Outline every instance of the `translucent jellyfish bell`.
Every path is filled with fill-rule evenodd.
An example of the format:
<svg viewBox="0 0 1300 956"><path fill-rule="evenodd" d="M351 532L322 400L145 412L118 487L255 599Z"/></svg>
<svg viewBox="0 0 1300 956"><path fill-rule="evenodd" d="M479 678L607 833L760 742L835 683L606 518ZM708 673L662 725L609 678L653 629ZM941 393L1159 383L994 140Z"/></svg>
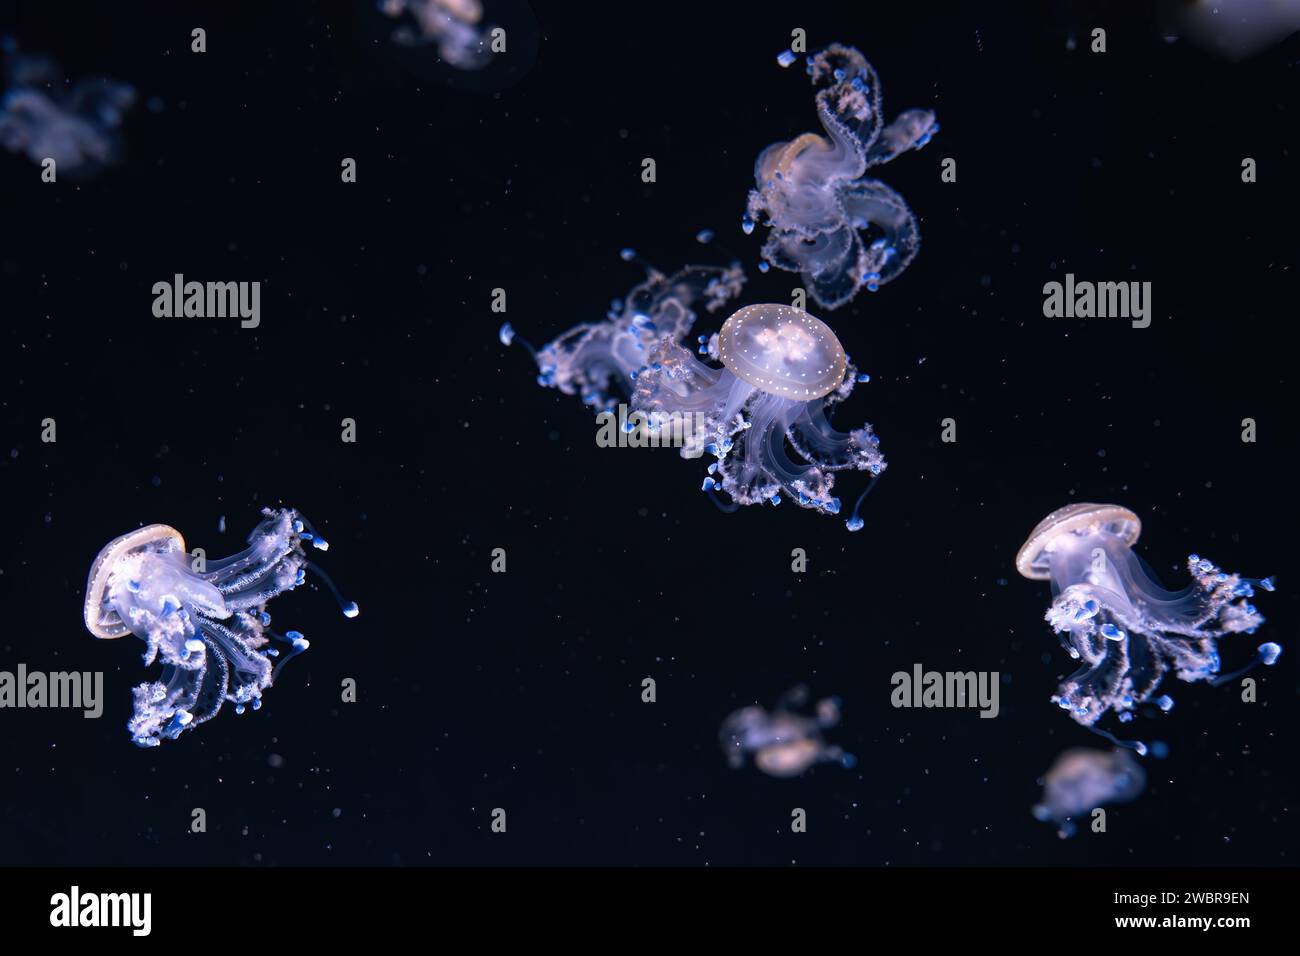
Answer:
<svg viewBox="0 0 1300 956"><path fill-rule="evenodd" d="M736 376L766 393L792 399L808 401L828 395L842 384L847 368L847 357L837 337L825 323L803 311L782 305L760 304L743 307L727 319L719 333L718 357Z"/></svg>
<svg viewBox="0 0 1300 956"><path fill-rule="evenodd" d="M1053 700L1081 724L1120 744L1111 734L1094 726L1110 710L1123 722L1131 721L1138 706L1150 701L1166 712L1174 707L1169 695L1156 697L1164 677L1171 669L1178 679L1189 682L1204 680L1216 685L1238 678L1256 664L1273 665L1282 651L1276 643L1261 644L1250 664L1229 674L1219 675L1220 660L1216 639L1231 633L1252 633L1265 620L1250 602L1257 587L1273 591L1272 579L1254 580L1225 572L1209 561L1192 554L1187 563L1193 582L1181 591L1165 591L1152 571L1132 549L1141 533L1141 522L1131 510L1118 505L1079 503L1051 512L1031 533L1015 559L1019 573L1030 580L1051 580L1054 598L1046 616L1067 652L1084 665L1061 684ZM1136 741L1124 744L1145 754L1146 744Z"/></svg>
<svg viewBox="0 0 1300 956"><path fill-rule="evenodd" d="M103 548L93 564L89 575L84 608L84 622L92 635L100 639L117 639L131 632L131 626L124 621L118 608L109 598L110 577L122 558L130 554L143 563L147 554L164 558L157 566L161 569L170 566L164 556L179 555L183 560L187 557L183 536L168 525L153 524L116 538ZM202 593L220 612L225 610L224 600L215 589ZM155 578L149 582L151 592L163 582ZM173 587L165 586L158 589L170 593ZM170 576L174 582L181 576Z"/></svg>
<svg viewBox="0 0 1300 956"><path fill-rule="evenodd" d="M1074 747L1058 757L1042 780L1044 789L1042 802L1033 808L1033 815L1042 822L1055 822L1060 838L1068 838L1076 832L1075 819L1087 815L1101 806L1131 801L1139 796L1145 788L1147 774L1127 750L1105 751Z"/></svg>
<svg viewBox="0 0 1300 956"><path fill-rule="evenodd" d="M262 692L273 683L288 660L310 647L301 632L273 632L266 604L273 598L304 583L307 570L317 574L338 600L345 617L358 615L357 604L343 600L326 574L304 557L303 542L323 551L329 547L293 509L263 510L264 520L250 533L247 549L231 557L213 561L187 553L182 535L172 527L156 523L118 537L102 549L91 566L83 612L87 629L98 639L117 639L131 632L146 642L145 665L162 659L162 681L141 684L134 689L135 712L127 727L140 746L157 746L163 738L173 739L215 716L224 701L234 702L238 714L249 704L259 710ZM271 641L287 645L283 657Z"/></svg>
<svg viewBox="0 0 1300 956"><path fill-rule="evenodd" d="M1130 510L1121 506L1086 503L1075 503L1053 511L1037 525L1017 554L1017 570L1024 577L1035 580L1048 580L1052 579L1051 558L1055 549L1069 547L1077 542L1076 532L1085 531L1091 527L1105 529L1131 547L1137 541L1141 531L1141 520Z"/></svg>

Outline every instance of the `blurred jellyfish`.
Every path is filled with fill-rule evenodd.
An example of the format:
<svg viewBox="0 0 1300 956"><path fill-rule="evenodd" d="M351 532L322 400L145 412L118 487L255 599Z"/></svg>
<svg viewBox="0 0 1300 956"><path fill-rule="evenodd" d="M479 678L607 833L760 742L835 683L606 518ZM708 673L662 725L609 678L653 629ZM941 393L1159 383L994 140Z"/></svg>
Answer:
<svg viewBox="0 0 1300 956"><path fill-rule="evenodd" d="M812 132L769 146L759 156L755 169L757 188L751 191L742 225L748 234L756 223L771 227L762 254L767 263L784 270L801 273L811 295L826 310L846 304L864 284L872 292L901 273L916 255L920 240L914 216L901 196L878 180L862 178L868 168L887 162L907 150L922 148L939 128L932 111L913 109L900 114L889 126L883 126L880 83L874 70L857 49L834 44L808 59L807 71L814 84L830 83L816 95L816 106L826 137ZM793 63L793 55L782 55L781 64Z"/></svg>
<svg viewBox="0 0 1300 956"><path fill-rule="evenodd" d="M1179 0L1165 5L1173 15L1176 30L1185 30L1198 45L1213 51L1233 61L1239 61L1273 45L1300 29L1300 0Z"/></svg>
<svg viewBox="0 0 1300 956"><path fill-rule="evenodd" d="M1237 678L1257 664L1273 665L1282 651L1276 643L1261 644L1249 665L1229 674L1219 675L1220 659L1215 639L1230 633L1253 633L1264 619L1249 601L1257 588L1273 591L1272 579L1243 579L1194 554L1187 559L1193 582L1181 591L1164 591L1152 571L1132 549L1142 527L1135 513L1121 506L1079 503L1052 512L1035 528L1017 555L1017 569L1026 578L1051 581L1054 599L1045 616L1069 654L1084 665L1061 684L1053 700L1081 724L1144 755L1148 749L1142 741L1122 742L1093 725L1111 709L1123 723L1131 720L1137 706L1154 698L1167 671L1173 670L1178 679L1189 682L1205 680L1216 686ZM1167 694L1153 700L1165 712L1173 708L1173 700Z"/></svg>
<svg viewBox="0 0 1300 956"><path fill-rule="evenodd" d="M13 56L8 64L6 89L0 103L0 144L10 151L24 154L37 163L53 158L59 173L87 174L116 160L120 152L119 128L125 112L134 103L135 93L131 86L101 78L87 79L71 85L65 81L58 66L48 56Z"/></svg>
<svg viewBox="0 0 1300 956"><path fill-rule="evenodd" d="M822 730L835 726L840 720L840 702L838 698L827 698L816 703L813 717L795 711L805 707L809 697L808 689L801 685L786 693L770 713L756 705L743 708L729 715L720 727L719 740L730 765L739 769L752 753L756 768L769 775L779 777L793 777L801 775L815 763L834 761L849 769L856 764L856 759L836 746L828 745L823 738Z"/></svg>
<svg viewBox="0 0 1300 956"><path fill-rule="evenodd" d="M450 66L464 70L477 70L489 63L493 56L486 34L490 28L480 27L483 11L481 0L380 0L379 8L385 15L396 18L408 13L414 21L415 28L405 25L399 27L392 36L396 42L412 46L432 43L437 45L439 56Z"/></svg>
<svg viewBox="0 0 1300 956"><path fill-rule="evenodd" d="M304 583L307 569L318 575L333 593L347 618L358 615L357 604L343 600L327 575L304 557L303 541L323 551L329 547L293 509L263 510L264 520L248 535L249 548L227 559L211 561L187 553L182 535L166 525L150 525L113 540L97 555L88 580L84 613L86 626L96 638L115 639L132 632L146 642L145 666L160 658L163 665L162 681L139 684L134 690L135 713L127 726L135 743L151 748L207 721L229 700L241 715L248 703L260 710L262 692L272 685L287 661L310 646L299 631L272 632L266 606L271 599ZM268 645L271 639L287 646L285 654Z"/></svg>
<svg viewBox="0 0 1300 956"><path fill-rule="evenodd" d="M1040 783L1044 786L1042 802L1032 808L1033 815L1041 821L1056 823L1059 838L1068 838L1076 832L1075 818L1081 817L1104 805L1128 802L1139 796L1145 788L1146 773L1127 750L1105 751L1074 747L1060 754Z"/></svg>

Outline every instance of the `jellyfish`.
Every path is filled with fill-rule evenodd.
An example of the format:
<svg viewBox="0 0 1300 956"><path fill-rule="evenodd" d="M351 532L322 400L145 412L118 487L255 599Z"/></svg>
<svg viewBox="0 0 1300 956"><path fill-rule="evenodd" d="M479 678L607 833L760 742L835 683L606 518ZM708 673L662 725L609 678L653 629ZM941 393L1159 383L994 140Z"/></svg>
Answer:
<svg viewBox="0 0 1300 956"><path fill-rule="evenodd" d="M698 440L716 457L702 486L706 492L722 491L730 498L731 508L767 502L778 506L785 496L802 507L838 515L842 505L833 492L836 471L866 471L877 478L887 466L870 423L844 433L834 428L829 419L834 406L850 396L856 382L869 380L852 366L834 332L821 320L801 309L769 303L745 306L731 315L703 350L723 368L706 366L679 343L666 338L658 340L636 378L631 407L647 415L652 428L685 412L701 416L706 426ZM846 524L852 532L863 527L859 512L867 487Z"/></svg>
<svg viewBox="0 0 1300 956"><path fill-rule="evenodd" d="M683 344L695 320L693 304L702 298L711 312L739 293L744 276L735 265L725 270L694 265L670 277L656 271L612 310L606 323L579 325L538 351L527 345L540 367L539 384L580 396L587 405L609 412L616 394L628 391L633 415L652 434L668 429L683 436L681 457L694 458L705 452L715 456L701 487L724 512L743 506L792 500L802 507L838 515L842 502L833 494L834 472L853 469L873 475L846 524L852 532L861 529L860 506L886 465L870 423L848 432L837 431L830 422L831 409L850 395L856 383L869 380L851 364L835 334L825 323L803 310L778 304L754 304L734 312L714 335L696 335L697 353L721 363L721 369L702 362ZM517 338L509 323L501 328L501 341L508 345Z"/></svg>
<svg viewBox="0 0 1300 956"><path fill-rule="evenodd" d="M263 519L248 536L248 549L216 562L188 554L181 534L167 525L153 524L116 538L100 551L89 574L84 611L86 627L98 639L117 639L130 632L145 641L144 665L162 660L162 679L134 687L134 713L127 726L134 743L143 747L157 747L163 738L174 739L216 716L225 700L233 703L237 714L261 708L261 695L278 677L287 662L310 647L300 631L275 632L266 606L271 599L304 583L309 569L328 586L346 617L357 617L357 604L344 600L325 571L306 559L303 543L328 551L328 545L294 509L262 510Z"/></svg>
<svg viewBox="0 0 1300 956"><path fill-rule="evenodd" d="M135 93L130 85L102 78L88 79L72 85L67 84L55 62L45 56L14 56L8 65L6 90L0 102L0 143L11 152L22 153L38 164L53 158L57 171L83 176L115 161L120 151L119 129L125 113L134 102Z"/></svg>
<svg viewBox="0 0 1300 956"><path fill-rule="evenodd" d="M1109 751L1073 747L1060 754L1040 783L1044 786L1043 801L1032 808L1033 815L1041 821L1056 823L1058 836L1065 840L1076 832L1075 818L1084 816L1100 806L1132 801L1144 791L1146 780L1146 772L1126 748Z"/></svg>
<svg viewBox="0 0 1300 956"><path fill-rule="evenodd" d="M813 84L830 84L816 94L817 111L826 136L809 131L788 142L778 142L761 151L755 166L757 188L750 191L742 228L749 234L758 223L771 229L761 254L768 265L801 274L810 294L824 309L833 310L850 301L864 284L872 292L901 273L916 255L920 241L915 217L900 195L878 180L863 177L868 168L888 162L907 150L923 148L939 127L931 110L905 110L889 126L883 126L880 83L873 68L857 49L834 44L806 60ZM778 59L784 66L795 61L789 50Z"/></svg>
<svg viewBox="0 0 1300 956"><path fill-rule="evenodd" d="M1084 664L1061 683L1053 700L1076 721L1115 743L1146 753L1148 748L1142 741L1123 742L1094 725L1111 710L1124 724L1132 720L1137 706L1151 701L1167 713L1175 704L1169 695L1156 696L1169 670L1186 683L1204 680L1216 686L1238 678L1256 664L1274 665L1282 650L1276 643L1260 644L1250 664L1222 676L1216 639L1231 633L1253 633L1265 620L1250 602L1257 588L1274 591L1272 579L1249 579L1225 572L1208 560L1193 553L1186 562L1193 582L1180 591L1167 591L1133 549L1142 525L1132 510L1116 505L1077 503L1052 512L1034 529L1016 557L1017 570L1029 580L1051 580L1054 599L1045 616L1070 656Z"/></svg>
<svg viewBox="0 0 1300 956"><path fill-rule="evenodd" d="M847 768L855 767L856 759L837 746L828 745L821 732L836 725L840 718L841 701L834 697L817 701L812 716L801 713L809 698L808 689L800 684L785 694L770 713L757 705L745 707L730 714L720 728L719 741L731 767L740 768L752 753L755 767L772 777L798 777L816 763L834 761Z"/></svg>
<svg viewBox="0 0 1300 956"><path fill-rule="evenodd" d="M387 16L397 18L408 12L415 23L415 29L404 25L395 30L393 37L396 42L409 46L436 43L440 57L450 66L464 70L478 70L491 61L493 54L485 37L485 29L479 26L483 15L482 3L478 0L380 0L379 9Z"/></svg>

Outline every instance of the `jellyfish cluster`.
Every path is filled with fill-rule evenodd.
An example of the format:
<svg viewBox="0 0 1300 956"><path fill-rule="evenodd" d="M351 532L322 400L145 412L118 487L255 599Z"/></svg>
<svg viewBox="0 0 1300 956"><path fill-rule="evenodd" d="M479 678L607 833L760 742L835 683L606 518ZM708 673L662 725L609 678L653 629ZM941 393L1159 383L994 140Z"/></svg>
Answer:
<svg viewBox="0 0 1300 956"><path fill-rule="evenodd" d="M811 714L805 713L809 698L808 688L800 685L783 695L771 712L757 705L748 706L732 713L722 723L718 739L730 766L738 769L751 757L756 768L771 776L787 778L799 776L819 762L836 762L847 768L854 767L856 758L824 740L822 731L836 725L840 719L841 701L837 698L826 698L815 703Z"/></svg>
<svg viewBox="0 0 1300 956"><path fill-rule="evenodd" d="M1184 682L1208 681L1215 686L1236 679L1257 664L1273 665L1282 651L1276 643L1262 643L1246 667L1221 675L1217 639L1232 633L1253 633L1265 620L1251 602L1257 590L1273 591L1272 579L1248 579L1223 571L1209 560L1193 554L1186 561L1192 582L1180 591L1165 591L1153 572L1133 550L1142 526L1132 510L1116 505L1079 503L1052 512L1034 530L1018 553L1017 568L1025 578L1051 581L1054 598L1045 616L1070 656L1083 665L1061 683L1053 700L1077 722L1145 755L1147 747L1142 741L1122 742L1094 725L1111 710L1121 722L1131 722L1139 705L1151 702L1165 712L1173 708L1173 699L1159 690L1169 671Z"/></svg>
<svg viewBox="0 0 1300 956"><path fill-rule="evenodd" d="M810 132L770 145L760 153L755 168L756 188L750 191L742 226L747 234L760 224L770 230L762 252L766 264L801 275L810 294L825 309L836 309L851 300L864 285L872 292L901 273L916 255L920 241L915 217L901 196L879 180L863 177L867 170L927 144L938 128L933 111L908 109L886 126L883 122L880 82L874 70L857 49L835 44L807 58L807 72L814 85L823 86L814 99L824 134ZM778 60L785 66L796 61L795 55L787 50Z"/></svg>
<svg viewBox="0 0 1300 956"><path fill-rule="evenodd" d="M440 58L450 66L463 70L477 70L487 65L494 57L486 38L488 28L481 26L483 7L480 0L379 0L379 10L389 17L400 18L409 15L411 23L400 26L393 33L394 42L410 46L435 44Z"/></svg>
<svg viewBox="0 0 1300 956"><path fill-rule="evenodd" d="M5 92L0 100L0 145L11 152L24 154L37 164L53 158L58 171L78 175L88 174L115 161L120 151L120 127L126 112L135 101L135 91L130 85L101 78L88 79L72 84L66 82L57 64L47 56L15 55L7 63Z"/></svg>
<svg viewBox="0 0 1300 956"><path fill-rule="evenodd" d="M1129 751L1123 748L1107 751L1083 748L1072 748L1059 755L1041 782L1044 787L1042 801L1033 807L1033 815L1041 821L1054 823L1062 840L1071 836L1078 830L1074 820L1102 806L1132 801L1144 791L1147 773Z"/></svg>
<svg viewBox="0 0 1300 956"><path fill-rule="evenodd" d="M604 322L579 324L539 350L518 339L536 358L539 384L579 396L588 406L612 415L614 401L625 397L632 411L624 430L644 428L652 435L689 435L681 444L683 457L714 456L701 488L721 510L791 501L804 508L836 516L843 508L835 488L837 471L864 471L872 476L845 522L850 532L862 529L861 504L887 466L871 424L840 432L831 422L832 411L869 377L858 373L831 327L804 309L802 294L793 305L758 302L735 310L716 333L692 335L697 301L712 313L740 294L745 278L738 265L725 269L692 265L671 276L655 270L623 300L616 300ZM811 296L826 309L844 305L864 283L873 290L896 275L914 258L919 242L915 221L902 198L880 182L862 178L867 169L927 143L937 126L930 111L908 110L886 127L882 120L880 87L874 72L858 50L835 44L808 59L808 73L821 89L815 98L826 136L811 133L764 149L757 162L757 180L743 224L748 233L759 220L771 231L763 253L767 264L803 273ZM518 338L508 323L499 332L504 345ZM786 66L795 59L789 51L779 59Z"/></svg>
<svg viewBox="0 0 1300 956"><path fill-rule="evenodd" d="M305 557L304 543L324 552L329 544L293 509L263 510L263 519L248 536L248 548L230 558L208 561L199 552L187 553L181 533L166 525L150 525L115 539L102 549L91 568L83 613L88 630L99 639L115 639L131 633L145 641L144 665L163 664L161 680L142 683L134 689L134 713L127 726L135 744L153 748L213 718L228 700L238 713L260 709L262 693L273 684L288 660L308 649L309 643L299 631L272 631L267 605L276 596L304 584L308 570L317 575L333 593L346 617L358 615L357 605L342 598L327 575Z"/></svg>
<svg viewBox="0 0 1300 956"><path fill-rule="evenodd" d="M834 332L824 323L804 310L777 304L753 304L735 311L715 334L694 336L694 351L687 346L699 303L714 313L740 292L745 278L737 265L726 268L691 266L671 276L655 270L623 300L616 301L605 322L578 325L539 350L530 348L539 366L538 383L580 396L589 407L607 411L622 396L652 434L686 418L701 424L690 432L681 456L695 458L702 451L715 456L701 485L724 510L786 500L829 514L839 514L842 504L833 491L836 471L857 470L879 476L887 466L870 423L843 433L830 424L831 409L850 395L856 383L868 380L851 364ZM517 339L508 323L499 334L505 345ZM862 525L856 506L847 526L857 531ZM709 365L697 355L721 364Z"/></svg>

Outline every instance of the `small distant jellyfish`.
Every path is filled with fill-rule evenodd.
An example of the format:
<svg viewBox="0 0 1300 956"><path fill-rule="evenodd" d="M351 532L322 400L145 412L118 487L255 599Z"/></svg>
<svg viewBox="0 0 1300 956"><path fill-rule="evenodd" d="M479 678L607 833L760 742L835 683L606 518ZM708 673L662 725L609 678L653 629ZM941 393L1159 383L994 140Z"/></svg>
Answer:
<svg viewBox="0 0 1300 956"><path fill-rule="evenodd" d="M396 18L408 13L414 21L415 28L403 25L394 32L393 40L404 45L416 46L428 43L437 44L439 57L452 67L464 70L477 70L487 65L494 58L486 36L487 28L480 27L484 9L480 0L379 0L379 10L387 16Z"/></svg>
<svg viewBox="0 0 1300 956"><path fill-rule="evenodd" d="M59 173L85 175L116 161L120 151L119 128L126 112L134 102L135 92L130 85L101 78L87 79L72 85L65 81L57 64L48 57L23 55L13 57L8 64L6 89L0 103L0 144L10 151L24 154L38 164L48 158L54 160Z"/></svg>
<svg viewBox="0 0 1300 956"><path fill-rule="evenodd" d="M837 762L847 768L855 767L856 759L837 746L827 744L821 732L839 723L841 703L838 698L826 698L816 703L813 716L799 713L807 704L809 693L806 687L798 686L785 694L770 713L756 704L737 710L725 719L719 731L719 742L732 768L740 768L751 755L756 768L771 776L787 778L800 776L817 762Z"/></svg>
<svg viewBox="0 0 1300 956"><path fill-rule="evenodd" d="M1068 838L1077 831L1075 820L1102 806L1132 801L1143 792L1146 782L1145 771L1127 749L1108 751L1080 748L1073 748L1062 753L1055 761L1041 782L1044 787L1042 802L1033 807L1033 814L1039 821L1055 823L1059 838Z"/></svg>
<svg viewBox="0 0 1300 956"><path fill-rule="evenodd" d="M907 109L887 126L883 125L880 84L874 70L857 49L836 44L808 58L808 72L814 84L830 84L816 94L817 111L826 135L811 132L765 148L754 166L757 188L750 191L742 226L749 234L757 223L771 229L761 255L772 266L801 274L810 294L824 309L835 309L849 302L864 285L872 292L901 273L916 255L920 242L916 219L901 196L878 180L863 177L868 168L888 162L904 152L925 146L939 127L931 110ZM782 66L794 59L781 57Z"/></svg>
<svg viewBox="0 0 1300 956"><path fill-rule="evenodd" d="M146 642L144 665L162 660L162 679L134 687L134 714L127 725L134 742L143 747L157 747L163 738L174 739L216 716L225 700L233 703L237 713L261 708L261 695L279 675L287 661L308 648L310 643L297 630L280 634L270 628L269 600L304 583L307 570L323 580L348 618L358 615L357 604L343 599L325 572L305 558L304 541L323 551L329 546L293 509L263 509L263 519L248 537L249 548L223 560L203 561L188 554L181 534L167 525L150 525L112 540L98 555L89 574L84 611L86 627L98 639L117 639L131 632Z"/></svg>
<svg viewBox="0 0 1300 956"><path fill-rule="evenodd" d="M1138 706L1150 701L1166 712L1175 704L1169 695L1156 696L1168 670L1187 683L1205 680L1216 686L1234 680L1259 663L1271 667L1282 651L1275 643L1260 644L1252 661L1241 669L1222 676L1216 639L1231 633L1253 633L1265 620L1250 602L1256 588L1273 591L1272 579L1247 579L1223 571L1213 563L1194 554L1186 561L1193 582L1181 591L1166 591L1132 547L1140 535L1141 522L1131 510L1117 505L1077 503L1052 512L1034 529L1016 557L1017 570L1027 579L1051 581L1054 599L1045 616L1068 653L1084 665L1061 684L1053 700L1077 722L1115 742L1144 754L1149 750L1142 741L1123 742L1094 725L1110 710L1124 723L1131 721Z"/></svg>

